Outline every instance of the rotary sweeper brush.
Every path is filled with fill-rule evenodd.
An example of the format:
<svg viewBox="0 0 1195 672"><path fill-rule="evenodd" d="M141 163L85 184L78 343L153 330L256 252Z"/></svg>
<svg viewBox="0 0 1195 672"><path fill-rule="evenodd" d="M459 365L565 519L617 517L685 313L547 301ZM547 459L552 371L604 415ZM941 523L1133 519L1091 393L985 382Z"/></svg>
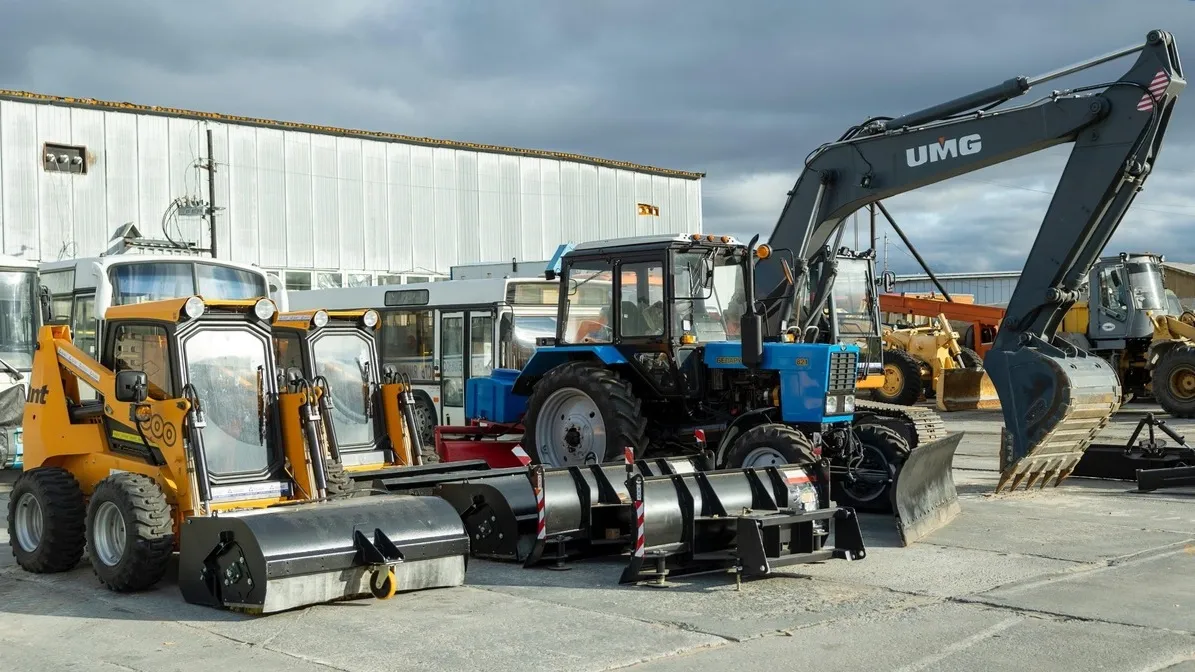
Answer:
<svg viewBox="0 0 1195 672"><path fill-rule="evenodd" d="M172 553L179 552L179 586L187 602L265 613L328 601L463 584L469 542L455 509L437 497L329 498L321 422L312 394L278 393L270 328L276 310L272 301L206 301L199 296L112 307L105 313L102 360L95 361L73 345L68 326L41 327L24 421L25 469L13 487L8 520L10 543L20 567L38 573L67 571L78 563L86 545L95 573L106 587L121 592L150 588L163 576ZM79 390L84 385L94 388L97 399L83 401Z"/></svg>

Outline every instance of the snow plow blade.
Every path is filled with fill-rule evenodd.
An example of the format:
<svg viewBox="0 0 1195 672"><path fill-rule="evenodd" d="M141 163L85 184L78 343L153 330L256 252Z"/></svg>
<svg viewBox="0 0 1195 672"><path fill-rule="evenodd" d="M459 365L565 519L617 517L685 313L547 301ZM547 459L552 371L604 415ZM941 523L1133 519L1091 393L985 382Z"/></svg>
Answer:
<svg viewBox="0 0 1195 672"><path fill-rule="evenodd" d="M262 614L335 601L365 597L389 598L393 593L463 585L468 552L468 538L455 510L440 498L397 495L342 499L189 518L181 527L178 582L186 602Z"/></svg>
<svg viewBox="0 0 1195 672"><path fill-rule="evenodd" d="M995 489L997 493L1006 487L1012 492L1023 483L1026 489L1037 483L1042 489L1049 482L1056 486L1069 476L1098 432L1104 428L1121 403L1121 388L1115 371L1103 359L1076 348L1065 350L1036 339L1012 351L990 350L984 362L999 395L1005 422L1001 432L1000 463L1001 476Z"/></svg>
<svg viewBox="0 0 1195 672"><path fill-rule="evenodd" d="M912 450L900 469L893 491L893 511L903 547L907 546L927 536L936 530L948 524L959 514L961 509L953 476L953 459L963 436L961 431L940 439L922 444Z"/></svg>
<svg viewBox="0 0 1195 672"><path fill-rule="evenodd" d="M766 576L788 566L837 558L849 560L864 559L866 553L857 517L853 509L829 506L827 469L820 467L809 470L797 465L725 470L646 477L636 474L630 480L636 524L630 560L619 582L664 585L668 576L728 570L747 577Z"/></svg>
<svg viewBox="0 0 1195 672"><path fill-rule="evenodd" d="M954 369L944 369L938 379L935 393L937 409L948 412L966 410L984 410L1000 408L1000 400L990 378L983 368L958 368Z"/></svg>
<svg viewBox="0 0 1195 672"><path fill-rule="evenodd" d="M438 484L435 494L451 503L463 520L471 541L470 552L474 557L521 562L528 568L549 560L560 566L568 559L623 552L631 544L633 530L629 491L626 485L628 474L654 475L697 472L697 463L687 458L637 460L629 471L625 462L558 468L529 467L475 472Z"/></svg>

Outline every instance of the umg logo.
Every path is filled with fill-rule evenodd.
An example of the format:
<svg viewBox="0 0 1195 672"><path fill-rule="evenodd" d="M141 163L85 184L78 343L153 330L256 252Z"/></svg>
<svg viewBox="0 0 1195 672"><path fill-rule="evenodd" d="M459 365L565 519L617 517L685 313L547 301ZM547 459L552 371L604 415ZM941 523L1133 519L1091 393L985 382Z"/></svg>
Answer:
<svg viewBox="0 0 1195 672"><path fill-rule="evenodd" d="M975 154L982 150L982 137L978 134L971 134L957 138L940 137L937 143L906 149L906 162L909 167L916 167L928 163L932 163L959 156Z"/></svg>

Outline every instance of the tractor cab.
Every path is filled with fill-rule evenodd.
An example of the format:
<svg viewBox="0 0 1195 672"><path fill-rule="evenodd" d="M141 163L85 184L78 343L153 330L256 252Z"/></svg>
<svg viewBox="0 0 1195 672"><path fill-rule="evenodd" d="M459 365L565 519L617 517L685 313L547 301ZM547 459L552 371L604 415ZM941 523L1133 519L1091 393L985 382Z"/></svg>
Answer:
<svg viewBox="0 0 1195 672"><path fill-rule="evenodd" d="M837 272L819 326L820 341L830 343L847 343L859 347L858 377L861 388L867 380L870 386L881 384L884 374L883 347L879 317L878 286L874 271L874 250L858 252L843 246L836 254ZM810 275L810 287L818 286L817 275ZM819 265L817 270L825 270L825 265Z"/></svg>

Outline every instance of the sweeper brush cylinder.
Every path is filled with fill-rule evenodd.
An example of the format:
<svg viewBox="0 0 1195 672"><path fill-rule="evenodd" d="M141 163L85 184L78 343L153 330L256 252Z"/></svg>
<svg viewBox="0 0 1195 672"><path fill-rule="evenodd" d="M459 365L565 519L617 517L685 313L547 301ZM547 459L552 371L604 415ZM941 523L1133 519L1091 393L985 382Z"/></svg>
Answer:
<svg viewBox="0 0 1195 672"><path fill-rule="evenodd" d="M387 597L396 592L463 585L469 545L462 522L451 504L439 498L402 495L389 495L289 505L190 518L181 527L178 583L185 599L191 603L259 613L270 613L313 604L368 596Z"/></svg>

